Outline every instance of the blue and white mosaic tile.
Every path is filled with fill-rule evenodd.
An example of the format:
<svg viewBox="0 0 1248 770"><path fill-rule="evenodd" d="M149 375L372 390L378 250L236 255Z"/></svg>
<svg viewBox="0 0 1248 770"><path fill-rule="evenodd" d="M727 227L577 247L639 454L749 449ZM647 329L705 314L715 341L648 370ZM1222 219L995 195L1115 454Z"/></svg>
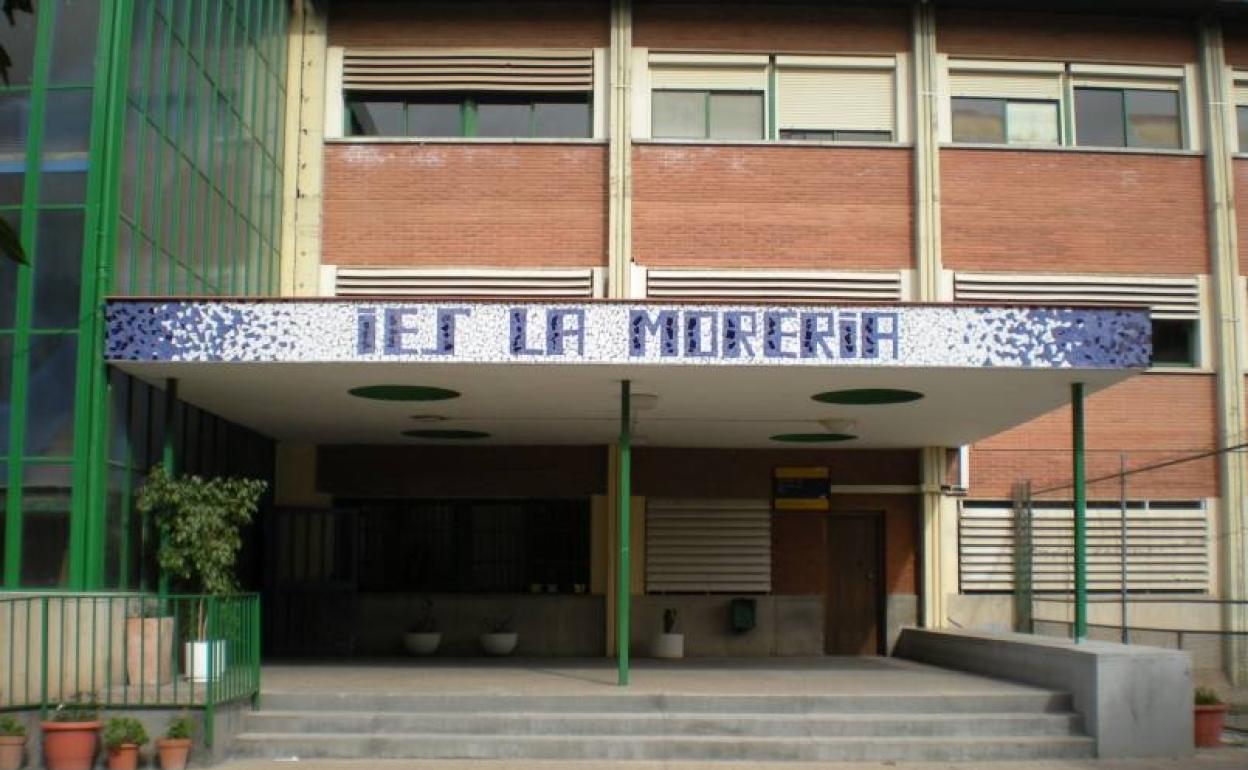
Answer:
<svg viewBox="0 0 1248 770"><path fill-rule="evenodd" d="M453 303L117 300L108 304L106 354L110 361L261 362L320 362L387 361L486 363L651 364L694 366L811 366L1073 368L1121 369L1147 367L1151 351L1148 311L1101 308L922 306L821 306L586 303L579 304L468 302Z"/></svg>

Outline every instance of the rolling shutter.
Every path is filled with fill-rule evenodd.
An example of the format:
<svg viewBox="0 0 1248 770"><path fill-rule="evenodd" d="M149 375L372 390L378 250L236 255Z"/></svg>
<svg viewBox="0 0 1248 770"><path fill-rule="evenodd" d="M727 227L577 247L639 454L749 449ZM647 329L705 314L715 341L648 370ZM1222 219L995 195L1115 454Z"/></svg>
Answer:
<svg viewBox="0 0 1248 770"><path fill-rule="evenodd" d="M895 72L893 68L869 69L831 67L783 66L778 69L777 98L777 119L780 129L877 131L895 131Z"/></svg>
<svg viewBox="0 0 1248 770"><path fill-rule="evenodd" d="M748 55L735 56L708 54L703 55L695 54L651 53L649 57L650 73L650 86L652 90L675 89L708 90L740 90L763 91L767 86L767 68L768 60L766 56Z"/></svg>
<svg viewBox="0 0 1248 770"><path fill-rule="evenodd" d="M332 296L513 297L569 297L590 298L602 295L600 273L592 268L553 270L460 269L424 269L345 267L326 266L322 285L332 288Z"/></svg>
<svg viewBox="0 0 1248 770"><path fill-rule="evenodd" d="M974 97L1034 100L1060 101L1062 88L1060 76L1056 74L1015 72L962 71L956 70L950 73L950 94L955 97Z"/></svg>
<svg viewBox="0 0 1248 770"><path fill-rule="evenodd" d="M1149 306L1152 317L1164 319L1199 320L1201 305L1201 282L1198 276L1172 277L1142 277L1124 276L1102 277L1086 276L956 273L954 280L954 297L956 301L980 304L990 304L1003 302L1037 304L1110 306Z"/></svg>
<svg viewBox="0 0 1248 770"><path fill-rule="evenodd" d="M897 302L904 299L903 272L860 272L650 269L646 273L646 296L652 298L703 298L780 299L861 302Z"/></svg>
<svg viewBox="0 0 1248 770"><path fill-rule="evenodd" d="M549 49L519 50L353 49L344 53L343 88L347 90L383 91L387 90L406 91L564 91L585 92L593 90L593 58L591 50L563 50Z"/></svg>
<svg viewBox="0 0 1248 770"><path fill-rule="evenodd" d="M1203 504L1199 502L1129 503L1127 514L1127 589L1200 592L1209 590L1209 570L1207 514ZM994 503L964 503L959 520L959 570L962 592L1012 592L1014 584L1014 512L1008 502ZM1033 557L1032 579L1035 592L1073 590L1073 514L1070 506L1046 504L1035 506L1031 530ZM1118 502L1088 504L1088 588L1094 591L1121 590L1121 516Z"/></svg>
<svg viewBox="0 0 1248 770"><path fill-rule="evenodd" d="M646 589L648 593L768 593L771 589L771 568L770 503L765 500L693 500L653 499L647 502L646 523Z"/></svg>

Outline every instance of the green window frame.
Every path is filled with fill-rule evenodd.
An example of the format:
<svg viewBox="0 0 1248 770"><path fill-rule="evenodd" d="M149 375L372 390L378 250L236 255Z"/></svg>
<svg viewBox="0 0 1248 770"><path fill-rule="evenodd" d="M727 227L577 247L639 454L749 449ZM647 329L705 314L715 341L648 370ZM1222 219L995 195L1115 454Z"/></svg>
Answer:
<svg viewBox="0 0 1248 770"><path fill-rule="evenodd" d="M1194 368L1200 366L1200 348L1199 321L1192 319L1168 319L1152 318L1153 348L1150 367L1185 367Z"/></svg>
<svg viewBox="0 0 1248 770"><path fill-rule="evenodd" d="M1185 149L1189 144L1184 118L1184 102L1182 90L1159 88L1132 88L1086 85L1077 85L1072 88L1073 108L1075 127L1073 141L1076 146L1095 147L1099 146L1147 149L1178 150ZM1100 143L1082 138L1079 123L1080 95L1093 93L1119 95L1121 103L1119 143ZM1132 102L1146 96L1155 96L1160 94L1173 95L1175 107L1174 120L1175 144L1150 143L1140 136L1131 117L1133 112Z"/></svg>
<svg viewBox="0 0 1248 770"><path fill-rule="evenodd" d="M767 113L769 106L767 100L767 91L756 89L691 89L676 88L672 89L651 89L651 137L658 139L713 139L716 132L713 117L713 100L718 96L743 96L758 97L759 119L757 136L739 138L744 141L762 141L769 138L767 134ZM676 136L664 135L656 129L655 97L666 94L696 94L702 97L703 125L702 136Z"/></svg>
<svg viewBox="0 0 1248 770"><path fill-rule="evenodd" d="M593 137L593 102L588 92L565 93L557 92L495 92L476 94L443 94L435 92L388 92L349 90L344 93L344 134L349 137L506 138L533 139L589 139ZM497 134L487 137L481 134L482 108L492 105L528 106L527 130L522 134ZM544 105L567 105L584 106L585 114L582 133L576 135L541 132L540 111ZM443 133L420 133L412 124L413 108L431 104L452 105L459 107L456 129ZM401 133L370 131L363 123L358 110L363 104L387 103L401 106Z"/></svg>

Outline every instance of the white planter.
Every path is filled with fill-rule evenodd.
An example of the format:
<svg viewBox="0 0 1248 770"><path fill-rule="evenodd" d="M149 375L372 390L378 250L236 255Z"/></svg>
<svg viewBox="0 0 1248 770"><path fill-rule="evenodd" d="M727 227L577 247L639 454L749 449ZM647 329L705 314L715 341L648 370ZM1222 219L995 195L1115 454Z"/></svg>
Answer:
<svg viewBox="0 0 1248 770"><path fill-rule="evenodd" d="M656 658L678 659L683 658L684 650L684 638L682 633L660 633L654 637L652 644L652 656Z"/></svg>
<svg viewBox="0 0 1248 770"><path fill-rule="evenodd" d="M405 632L403 636L404 649L411 655L426 656L434 654L439 646L442 638L442 632Z"/></svg>
<svg viewBox="0 0 1248 770"><path fill-rule="evenodd" d="M513 653L518 641L518 635L515 631L505 633L484 633L479 637L482 648L487 655L496 656L505 656Z"/></svg>
<svg viewBox="0 0 1248 770"><path fill-rule="evenodd" d="M222 640L188 642L184 644L184 677L193 682L210 682L209 667L211 656L211 680L219 679L226 668L227 656L227 640Z"/></svg>

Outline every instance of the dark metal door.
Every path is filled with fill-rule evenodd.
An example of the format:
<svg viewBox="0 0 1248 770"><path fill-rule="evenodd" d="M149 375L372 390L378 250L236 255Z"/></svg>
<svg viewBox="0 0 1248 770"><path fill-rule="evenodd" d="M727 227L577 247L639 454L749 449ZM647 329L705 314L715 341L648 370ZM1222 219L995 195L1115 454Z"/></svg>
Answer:
<svg viewBox="0 0 1248 770"><path fill-rule="evenodd" d="M873 515L833 514L828 519L827 537L828 557L828 573L826 607L825 652L835 655L880 655L882 635L880 629L883 579L881 517Z"/></svg>
<svg viewBox="0 0 1248 770"><path fill-rule="evenodd" d="M353 652L355 642L357 579L357 534L355 510L276 508L266 519L266 558L264 568L266 592L266 636L270 653L278 655L305 654L344 654Z"/></svg>

